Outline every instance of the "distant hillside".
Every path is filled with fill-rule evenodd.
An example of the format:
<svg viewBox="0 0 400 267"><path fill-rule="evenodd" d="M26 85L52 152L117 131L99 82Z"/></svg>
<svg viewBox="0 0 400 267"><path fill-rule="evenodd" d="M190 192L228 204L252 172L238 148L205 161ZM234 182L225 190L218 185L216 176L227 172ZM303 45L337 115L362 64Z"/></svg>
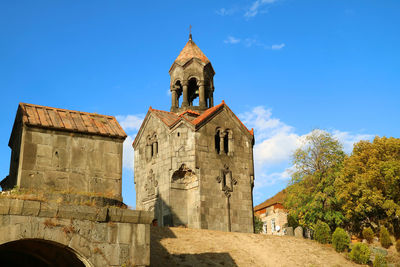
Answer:
<svg viewBox="0 0 400 267"><path fill-rule="evenodd" d="M344 258L344 256L335 252L331 247L319 244L314 241L286 236L273 236L239 233L229 233L217 231L193 229L181 228L151 227L151 266L252 266L250 267L262 266L361 266L352 263Z"/></svg>

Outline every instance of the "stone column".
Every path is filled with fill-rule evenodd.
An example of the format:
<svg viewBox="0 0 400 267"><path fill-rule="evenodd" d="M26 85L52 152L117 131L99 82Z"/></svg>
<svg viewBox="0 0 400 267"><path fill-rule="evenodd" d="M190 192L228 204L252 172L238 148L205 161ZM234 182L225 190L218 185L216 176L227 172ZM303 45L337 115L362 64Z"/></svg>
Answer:
<svg viewBox="0 0 400 267"><path fill-rule="evenodd" d="M172 96L171 101L172 99L171 105L171 109L173 109L177 108L177 90L176 92L177 88L174 86L172 86L171 89L171 98Z"/></svg>
<svg viewBox="0 0 400 267"><path fill-rule="evenodd" d="M234 149L233 139L233 135L231 131L231 129L228 134L228 155L231 156L233 155Z"/></svg>
<svg viewBox="0 0 400 267"><path fill-rule="evenodd" d="M152 147L153 145L153 156L156 156L158 152L158 143L157 142L153 142Z"/></svg>
<svg viewBox="0 0 400 267"><path fill-rule="evenodd" d="M182 107L186 107L189 106L188 97L188 83L189 82L185 81L183 83L183 96Z"/></svg>
<svg viewBox="0 0 400 267"><path fill-rule="evenodd" d="M226 132L224 132L220 131L220 149L219 154L221 154L225 153L224 146L224 138L226 134Z"/></svg>
<svg viewBox="0 0 400 267"><path fill-rule="evenodd" d="M199 81L199 106L204 108L206 107L205 92L205 85L204 80L200 80L202 81Z"/></svg>
<svg viewBox="0 0 400 267"><path fill-rule="evenodd" d="M213 107L214 105L213 97L214 87L211 87L210 90L210 107Z"/></svg>

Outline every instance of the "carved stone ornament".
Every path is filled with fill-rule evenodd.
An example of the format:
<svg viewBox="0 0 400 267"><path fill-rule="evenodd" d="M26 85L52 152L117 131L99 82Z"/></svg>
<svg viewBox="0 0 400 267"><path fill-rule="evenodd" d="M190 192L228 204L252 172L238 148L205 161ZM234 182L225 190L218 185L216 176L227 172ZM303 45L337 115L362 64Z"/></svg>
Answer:
<svg viewBox="0 0 400 267"><path fill-rule="evenodd" d="M156 189L158 185L158 181L155 179L155 175L153 172L153 170L150 170L148 175L147 180L144 187L148 197L156 195Z"/></svg>
<svg viewBox="0 0 400 267"><path fill-rule="evenodd" d="M220 175L217 177L216 178L217 182L221 184L221 188L222 190L228 198L232 195L231 194L230 192L233 192L233 185L235 185L237 184L237 180L232 176L232 172L230 171L228 166L225 164L223 169L220 171Z"/></svg>

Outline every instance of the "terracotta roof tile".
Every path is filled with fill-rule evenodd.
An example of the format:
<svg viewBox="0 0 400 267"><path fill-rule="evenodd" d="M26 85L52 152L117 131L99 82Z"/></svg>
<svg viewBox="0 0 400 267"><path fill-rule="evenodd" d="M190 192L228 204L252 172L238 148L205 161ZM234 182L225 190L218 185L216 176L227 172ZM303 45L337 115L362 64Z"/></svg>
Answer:
<svg viewBox="0 0 400 267"><path fill-rule="evenodd" d="M268 207L275 204L280 203L278 204L283 204L284 200L286 196L286 191L285 189L281 191L274 196L268 199L262 203L254 207L254 211L257 211Z"/></svg>
<svg viewBox="0 0 400 267"><path fill-rule="evenodd" d="M180 117L174 113L160 110L156 110L151 108L150 111L158 117L168 126L172 126Z"/></svg>
<svg viewBox="0 0 400 267"><path fill-rule="evenodd" d="M31 126L68 131L113 137L122 138L126 138L127 135L113 116L101 115L94 113L89 113L42 106L24 103L20 103L19 107L22 111L22 120L24 124Z"/></svg>
<svg viewBox="0 0 400 267"><path fill-rule="evenodd" d="M206 64L210 62L209 60L196 44L190 39L189 40L178 56L175 61L176 62L180 63L182 65L186 63L188 61L193 58L197 58L199 59Z"/></svg>
<svg viewBox="0 0 400 267"><path fill-rule="evenodd" d="M201 116L199 115L201 114L197 112L192 110L187 110L178 115L181 116L182 116L186 114L187 113L193 115Z"/></svg>
<svg viewBox="0 0 400 267"><path fill-rule="evenodd" d="M168 127L170 127L176 124L179 120L184 119L190 123L196 126L200 125L201 123L211 116L216 112L225 106L226 107L230 110L228 106L226 105L224 101L222 101L222 103L216 106L210 108L206 110L201 114L191 110L187 110L178 115L172 112L170 112L159 110L153 109L150 107L149 111L150 111L163 121ZM235 115L237 119L250 134L254 135L253 130L248 130L246 126L241 122L239 118ZM193 118L193 119L183 115L187 114L187 113L195 115L200 115L200 116Z"/></svg>
<svg viewBox="0 0 400 267"><path fill-rule="evenodd" d="M224 100L222 103L216 106L210 108L206 110L198 117L191 122L196 125L200 123L213 114L218 110L225 105Z"/></svg>

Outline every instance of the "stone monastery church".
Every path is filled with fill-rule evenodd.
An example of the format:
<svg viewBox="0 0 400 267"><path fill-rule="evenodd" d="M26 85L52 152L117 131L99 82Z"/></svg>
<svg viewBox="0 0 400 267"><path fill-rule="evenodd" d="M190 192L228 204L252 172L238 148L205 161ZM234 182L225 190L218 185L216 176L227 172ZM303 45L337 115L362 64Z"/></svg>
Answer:
<svg viewBox="0 0 400 267"><path fill-rule="evenodd" d="M1 266L80 266L84 267L127 266L150 266L150 223L166 226L180 226L227 231L253 232L253 206L252 193L254 181L253 151L254 139L253 130L249 131L223 101L214 107L214 71L211 63L196 45L191 37L170 69L171 83L171 111L163 111L150 108L133 144L135 151L135 185L137 201L137 210L128 209L122 199L122 173L123 143L127 135L114 117L110 116L23 103L19 104L8 144L11 150L9 174L0 181L0 250Z"/></svg>
<svg viewBox="0 0 400 267"><path fill-rule="evenodd" d="M155 223L165 226L177 226L182 225L193 228L243 232L253 232L252 191L254 183L254 170L253 153L254 137L253 130L248 130L231 110L224 101L214 107L214 70L210 61L194 42L190 34L189 40L169 69L170 78L171 104L170 111L155 110L151 106L132 145L135 150L134 163L134 171L137 209L154 211Z"/></svg>

